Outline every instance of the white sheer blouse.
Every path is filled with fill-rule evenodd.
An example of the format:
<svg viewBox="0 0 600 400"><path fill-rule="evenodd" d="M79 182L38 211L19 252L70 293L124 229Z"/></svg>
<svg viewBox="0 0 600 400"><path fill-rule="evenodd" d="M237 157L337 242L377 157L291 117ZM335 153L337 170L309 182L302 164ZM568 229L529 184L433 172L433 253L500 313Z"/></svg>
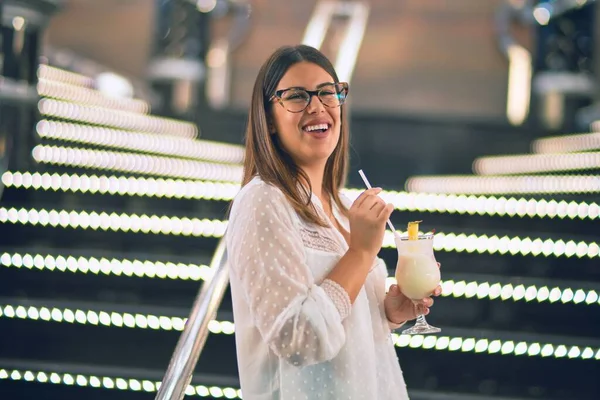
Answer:
<svg viewBox="0 0 600 400"><path fill-rule="evenodd" d="M388 323L383 307L387 270L383 261L377 258L358 296L352 306L345 290L331 280L323 280L349 248L340 232L332 226L325 228L307 223L300 219L279 189L255 178L239 192L234 201L226 235L230 272L238 366L242 394L245 400L310 400L314 399L357 400L408 400L405 383L391 338L392 326ZM349 232L349 221L334 207L334 214L339 223ZM325 217L320 201L313 195L312 200L319 212ZM343 198L349 208L352 202Z"/></svg>

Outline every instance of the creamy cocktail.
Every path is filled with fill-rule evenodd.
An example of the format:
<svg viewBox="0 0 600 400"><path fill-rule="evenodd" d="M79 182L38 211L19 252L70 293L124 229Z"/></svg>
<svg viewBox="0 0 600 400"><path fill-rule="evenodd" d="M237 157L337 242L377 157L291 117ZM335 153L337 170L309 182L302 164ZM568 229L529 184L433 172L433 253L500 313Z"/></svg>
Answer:
<svg viewBox="0 0 600 400"><path fill-rule="evenodd" d="M395 235L395 240L398 252L398 260L395 276L399 287L404 295L415 302L419 302L425 298L431 296L439 284L441 277L439 268L433 252L433 234L427 234L419 235L419 221L408 223L408 236ZM420 315L417 319L415 326L403 331L403 333L410 334L415 334L436 333L441 331L440 329L429 325L426 321L424 316Z"/></svg>

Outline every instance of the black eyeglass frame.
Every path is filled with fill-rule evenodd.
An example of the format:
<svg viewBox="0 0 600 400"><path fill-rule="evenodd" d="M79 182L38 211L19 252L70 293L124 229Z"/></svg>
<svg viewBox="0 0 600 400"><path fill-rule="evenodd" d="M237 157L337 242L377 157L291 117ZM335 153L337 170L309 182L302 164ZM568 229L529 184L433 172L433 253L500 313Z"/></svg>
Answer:
<svg viewBox="0 0 600 400"><path fill-rule="evenodd" d="M301 87L293 87L277 90L274 95L271 96L269 100L271 102L275 100L287 111L293 113L299 113L305 111L312 100L312 96L316 96L323 105L329 108L335 108L339 107L345 103L349 90L349 84L346 82L329 82L321 85L316 89L318 90L311 91ZM290 90L301 90L307 93L309 97L303 109L298 111L291 111L285 106L282 97L283 93ZM320 92L330 85L336 86L336 91L340 101L339 104L333 107L326 104L323 101L319 96ZM343 97L339 96L343 93Z"/></svg>

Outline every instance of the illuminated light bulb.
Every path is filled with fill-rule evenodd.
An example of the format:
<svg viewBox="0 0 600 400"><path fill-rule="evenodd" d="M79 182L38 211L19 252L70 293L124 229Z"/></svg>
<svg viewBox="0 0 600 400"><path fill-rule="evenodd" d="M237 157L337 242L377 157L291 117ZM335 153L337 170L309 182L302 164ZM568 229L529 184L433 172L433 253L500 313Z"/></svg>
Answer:
<svg viewBox="0 0 600 400"><path fill-rule="evenodd" d="M143 114L134 113L125 111L108 109L99 107L82 105L46 98L39 101L38 105L38 109L41 114L49 117L79 122L80 123L114 127L121 129L193 138L198 137L198 128L194 125L190 123L177 120Z"/></svg>
<svg viewBox="0 0 600 400"><path fill-rule="evenodd" d="M489 195L494 194L506 195L511 194L561 194L596 193L600 192L600 179L593 175L551 175L543 176L537 175L515 176L473 176L469 175L455 176L428 176L410 177L406 182L406 187L409 192L420 192L440 194L485 194Z"/></svg>
<svg viewBox="0 0 600 400"><path fill-rule="evenodd" d="M82 86L85 87L90 88L94 86L94 80L91 78L83 75L68 71L45 64L40 64L38 68L37 75L39 79L41 79L60 82L72 85Z"/></svg>
<svg viewBox="0 0 600 400"><path fill-rule="evenodd" d="M550 154L518 155L514 156L510 155L478 157L473 163L473 171L479 175L494 175L534 173L564 171L595 169L600 165L600 152L586 152L584 153Z"/></svg>
<svg viewBox="0 0 600 400"><path fill-rule="evenodd" d="M565 134L560 136L546 137L537 139L532 142L532 150L536 153L564 153L584 151L600 149L600 133L593 133Z"/></svg>
<svg viewBox="0 0 600 400"><path fill-rule="evenodd" d="M140 100L123 98L109 97L104 95L99 91L58 81L41 78L37 84L37 90L40 96L63 100L85 105L116 109L138 113L148 113L150 106L145 102Z"/></svg>
<svg viewBox="0 0 600 400"><path fill-rule="evenodd" d="M27 265L22 264L21 260L27 258L39 260L36 268L41 270L46 269L53 270L55 265L58 266L57 270L62 272L103 274L108 275L112 274L117 276L123 273L128 276L147 277L164 279L205 280L214 274L212 269L206 265L184 264L180 263L143 261L122 259L91 258L67 256L58 256L35 254L33 257L29 255L23 256L17 252L12 254L5 252L0 259L0 264L6 267L25 268L32 268L33 264Z"/></svg>
<svg viewBox="0 0 600 400"><path fill-rule="evenodd" d="M238 165L224 164L219 164L189 160L136 154L72 148L53 146L37 145L32 152L33 158L38 162L59 165L106 170L111 170L132 173L145 174L176 178L199 179L232 182L238 182L242 174L242 167Z"/></svg>
<svg viewBox="0 0 600 400"><path fill-rule="evenodd" d="M100 146L193 159L213 161L225 163L243 163L244 151L243 146L204 140L196 140L183 137L164 136L151 133L135 132L54 121L42 120L37 125L36 130L39 136L43 138Z"/></svg>
<svg viewBox="0 0 600 400"><path fill-rule="evenodd" d="M197 199L232 200L239 190L239 184L220 183L205 181L191 181L155 178L127 177L46 173L10 172L2 174L2 182L8 187L61 191L84 192L122 195ZM382 193L388 202L392 202L396 209L404 211L454 212L467 213L475 212L485 216L485 209L478 209L474 201L471 205L464 205L458 211L457 202L462 198L467 204L469 199L478 199L494 205L497 214L523 217L528 216L525 209L516 210L515 204L523 200L489 197L461 196L437 194L427 195L435 198L435 207L418 202L420 194L388 191ZM536 217L553 218L559 216L566 217L567 202L530 199L523 203L535 205ZM595 203L577 203L579 219L597 219L600 214L600 207ZM534 255L539 254L541 242L535 239L529 249ZM354 189L347 189L343 192L351 199L355 199L361 191ZM579 256L589 250L584 243L579 243L576 251ZM470 245L477 251L482 252L481 247L484 242ZM561 209L564 204L564 214L560 214ZM420 206L416 207L415 200Z"/></svg>

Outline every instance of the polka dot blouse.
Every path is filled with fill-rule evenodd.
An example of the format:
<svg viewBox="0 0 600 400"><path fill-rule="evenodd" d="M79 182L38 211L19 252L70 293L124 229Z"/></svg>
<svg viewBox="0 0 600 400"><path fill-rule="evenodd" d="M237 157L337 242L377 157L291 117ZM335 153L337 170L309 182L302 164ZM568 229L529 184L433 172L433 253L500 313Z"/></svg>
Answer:
<svg viewBox="0 0 600 400"><path fill-rule="evenodd" d="M396 328L386 318L383 306L387 269L382 259L376 259L354 304L350 303L349 296L341 286L325 278L349 248L340 232L332 226L326 228L307 223L300 219L279 189L255 178L239 192L234 201L226 235L230 272L239 374L244 400L310 400L314 399L347 400L399 400L408 399L405 383L391 338L391 329ZM349 232L349 221L334 207L334 217ZM320 201L314 194L312 200L320 214L325 217ZM348 207L352 204L347 198L342 198Z"/></svg>

